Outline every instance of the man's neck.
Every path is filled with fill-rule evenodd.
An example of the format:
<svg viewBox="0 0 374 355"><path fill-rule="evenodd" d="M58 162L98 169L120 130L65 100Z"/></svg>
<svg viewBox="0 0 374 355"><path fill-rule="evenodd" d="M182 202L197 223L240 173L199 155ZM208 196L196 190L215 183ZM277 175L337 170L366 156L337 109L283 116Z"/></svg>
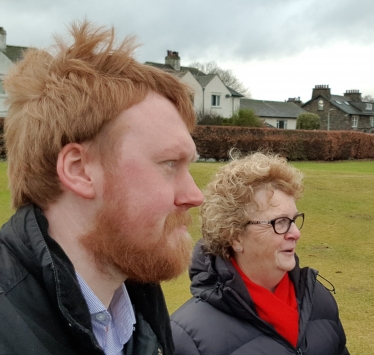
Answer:
<svg viewBox="0 0 374 355"><path fill-rule="evenodd" d="M104 305L108 308L115 291L127 278L116 270L107 268L105 271L100 270L91 254L83 247L79 241L80 236L88 232L91 225L93 225L94 213L90 213L83 200L82 204L76 203L66 203L70 201L63 200L51 206L43 212L47 219L49 224L49 235L60 245L71 261L75 269L81 276Z"/></svg>

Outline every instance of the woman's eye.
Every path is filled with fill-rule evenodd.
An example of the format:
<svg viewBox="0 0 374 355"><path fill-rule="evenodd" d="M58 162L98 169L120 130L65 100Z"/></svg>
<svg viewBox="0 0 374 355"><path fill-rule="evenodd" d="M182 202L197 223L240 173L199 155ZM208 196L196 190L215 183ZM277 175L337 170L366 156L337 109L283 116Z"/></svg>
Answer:
<svg viewBox="0 0 374 355"><path fill-rule="evenodd" d="M276 224L280 226L283 225L285 225L287 221L287 218L279 218L276 220Z"/></svg>

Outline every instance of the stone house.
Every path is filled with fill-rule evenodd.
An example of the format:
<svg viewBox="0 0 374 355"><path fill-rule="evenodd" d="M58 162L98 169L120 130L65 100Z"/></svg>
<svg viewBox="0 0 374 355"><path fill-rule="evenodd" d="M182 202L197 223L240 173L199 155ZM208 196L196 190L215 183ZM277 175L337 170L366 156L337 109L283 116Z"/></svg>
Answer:
<svg viewBox="0 0 374 355"><path fill-rule="evenodd" d="M241 99L240 104L240 108L245 108L252 109L258 117L264 120L266 126L273 128L286 129L296 129L296 123L298 115L307 112L302 108L301 108L296 99L290 99L286 102L272 101L259 100L249 99Z"/></svg>
<svg viewBox="0 0 374 355"><path fill-rule="evenodd" d="M0 118L5 118L7 110L4 103L7 96L4 91L3 84L3 80L5 75L9 69L12 64L22 58L22 53L27 49L26 47L10 46L6 44L6 37L7 33L3 27L0 27Z"/></svg>
<svg viewBox="0 0 374 355"><path fill-rule="evenodd" d="M145 64L160 68L179 77L181 81L187 84L192 88L194 93L193 102L195 110L197 114L212 114L227 118L232 116L240 107L240 99L244 96L225 85L217 74L206 74L195 68L180 66L180 58L178 52L168 50L165 59L165 63L144 62Z"/></svg>
<svg viewBox="0 0 374 355"><path fill-rule="evenodd" d="M321 119L321 129L326 130L353 130L365 132L374 132L374 104L369 102L362 102L361 93L357 90L348 90L342 95L337 95L331 94L331 90L328 85L316 85L312 92L312 98L301 106L302 108L309 112L317 114Z"/></svg>

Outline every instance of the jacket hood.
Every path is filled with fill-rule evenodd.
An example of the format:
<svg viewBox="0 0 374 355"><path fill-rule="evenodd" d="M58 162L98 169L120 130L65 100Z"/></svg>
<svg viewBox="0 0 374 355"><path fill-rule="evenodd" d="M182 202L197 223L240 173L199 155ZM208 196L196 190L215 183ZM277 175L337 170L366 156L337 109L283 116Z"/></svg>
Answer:
<svg viewBox="0 0 374 355"><path fill-rule="evenodd" d="M220 257L216 257L205 253L201 239L196 245L194 249L191 266L189 271L191 282L191 294L200 301L209 303L214 307L224 312L240 318L253 320L257 317L252 300L241 277L236 271L230 261L224 259Z"/></svg>

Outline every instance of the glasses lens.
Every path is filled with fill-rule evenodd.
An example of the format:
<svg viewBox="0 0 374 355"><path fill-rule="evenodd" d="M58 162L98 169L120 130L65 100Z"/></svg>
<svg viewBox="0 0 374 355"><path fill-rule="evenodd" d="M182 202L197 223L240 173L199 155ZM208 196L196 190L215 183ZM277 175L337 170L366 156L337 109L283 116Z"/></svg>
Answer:
<svg viewBox="0 0 374 355"><path fill-rule="evenodd" d="M281 217L274 220L274 224L273 224L275 232L280 234L285 233L288 231L291 221L289 218L285 217Z"/></svg>
<svg viewBox="0 0 374 355"><path fill-rule="evenodd" d="M302 228L304 221L304 215L302 214L300 215L298 215L295 219L295 223L296 227L300 230Z"/></svg>

